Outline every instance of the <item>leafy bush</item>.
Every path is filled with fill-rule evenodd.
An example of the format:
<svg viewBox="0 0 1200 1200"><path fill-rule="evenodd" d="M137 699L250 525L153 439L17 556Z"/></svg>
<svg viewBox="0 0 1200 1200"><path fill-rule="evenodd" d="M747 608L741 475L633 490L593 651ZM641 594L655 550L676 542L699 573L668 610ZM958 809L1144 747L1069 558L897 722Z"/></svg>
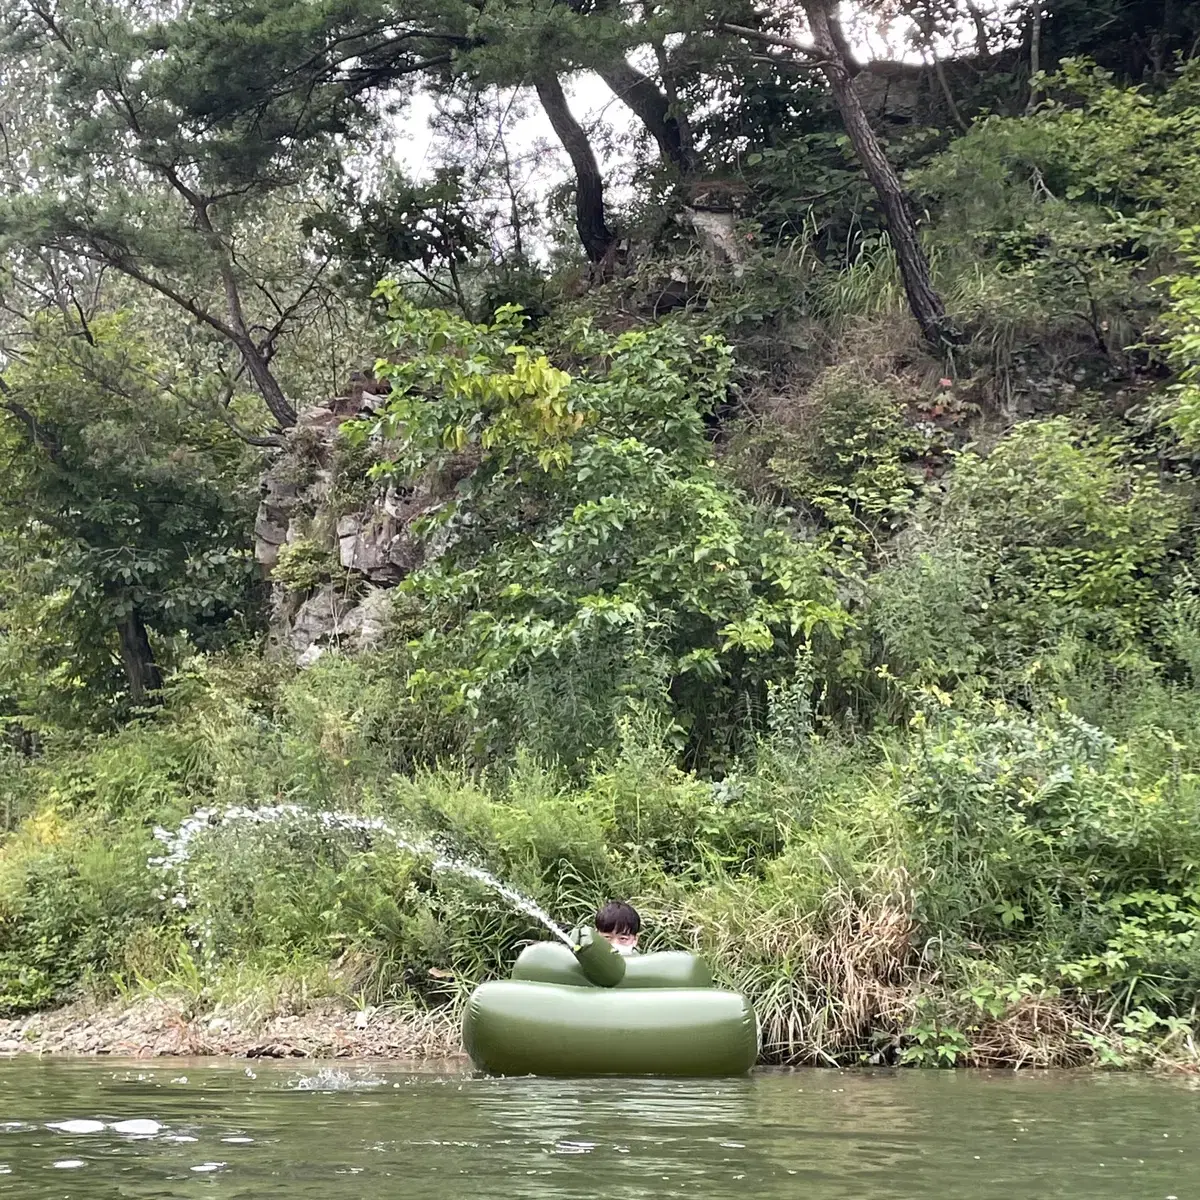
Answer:
<svg viewBox="0 0 1200 1200"><path fill-rule="evenodd" d="M801 398L776 401L770 425L750 424L742 432L732 458L735 470L772 501L794 507L821 525L840 548L870 558L904 523L926 485L925 462L941 458L940 431L911 419L906 407L907 397L874 381L854 366L842 365L827 368Z"/></svg>
<svg viewBox="0 0 1200 1200"><path fill-rule="evenodd" d="M51 807L23 824L20 833L0 850L0 1014L10 1015L41 1007L66 995L81 980L92 976L103 990L109 972L120 970L127 940L140 923L155 919L157 910L144 860L149 842L140 830L106 839L85 823L66 820Z"/></svg>
<svg viewBox="0 0 1200 1200"><path fill-rule="evenodd" d="M935 244L953 261L948 273L996 274L998 286L984 289L977 309L955 303L984 342L1006 324L1019 326L1022 336L1011 352L1053 360L1054 344L1082 334L1090 340L1092 353L1119 363L1154 321L1161 303L1151 284L1176 255L1177 231L1200 220L1200 193L1197 189L1200 76L1194 61L1182 66L1169 88L1159 91L1120 85L1111 74L1084 61L1066 60L1046 84L1044 103L1024 117L986 117L915 175L914 185L940 208ZM1082 355L1069 355L1074 375Z"/></svg>
<svg viewBox="0 0 1200 1200"><path fill-rule="evenodd" d="M1158 621L1168 556L1180 526L1183 505L1160 487L1148 467L1130 459L1116 443L1079 438L1064 418L1018 425L986 458L974 453L960 456L943 498L927 510L905 546L872 584L874 620L889 653L902 663L948 678L1000 671L1013 683L1038 659L1074 637L1114 660L1143 650Z"/></svg>
<svg viewBox="0 0 1200 1200"><path fill-rule="evenodd" d="M1128 724L1120 741L1056 707L1041 716L993 702L955 703L942 692L915 693L916 719L871 743L819 734L803 713L776 722L779 734L718 784L680 769L653 715L623 720L619 745L574 779L524 753L480 776L450 769L395 776L386 714L397 691L365 661L329 660L294 678L273 679L217 662L193 665L161 719L128 729L118 747L107 738L50 747L47 758L24 763L44 801L0 850L0 969L6 1011L24 1011L89 988L138 985L183 990L199 1012L262 978L302 978L287 1004L326 992L426 1009L457 1003L477 980L504 972L522 943L542 930L488 889L393 848L386 837L316 836L302 824L232 825L196 839L186 871L187 908L173 906L171 881L146 869L153 823L174 824L193 806L281 802L381 816L402 834L437 838L530 896L570 925L611 895L632 897L645 914L647 946L690 945L711 956L722 980L746 990L761 1013L768 1056L781 1061L1011 1061L1017 1055L1057 1063L1152 1046L1189 1018L1197 975L1194 940L1200 758L1193 748L1195 693L1179 691L1122 703ZM1025 1015L1033 1006L1059 1023L1033 1047Z"/></svg>
<svg viewBox="0 0 1200 1200"><path fill-rule="evenodd" d="M1169 281L1170 305L1162 320L1167 337L1166 350L1168 359L1177 372L1177 382L1172 389L1174 396L1168 411L1168 421L1174 432L1186 446L1193 449L1200 444L1200 229L1187 232L1183 245L1186 261L1193 270L1175 275Z"/></svg>
<svg viewBox="0 0 1200 1200"><path fill-rule="evenodd" d="M916 911L927 929L958 933L942 945L947 953L997 957L996 943L1009 945L1001 957L1016 956L1020 968L1064 988L1084 987L1123 1014L1141 1005L1168 1014L1189 1014L1194 1001L1195 862L1199 853L1200 786L1192 765L1161 775L1153 758L1138 749L1157 731L1143 728L1137 741L1121 744L1065 712L1038 718L996 705L990 715L983 709L931 718L899 767L903 803L913 817L925 860Z"/></svg>
<svg viewBox="0 0 1200 1200"><path fill-rule="evenodd" d="M272 578L279 583L297 592L308 592L329 581L337 565L336 557L327 549L311 541L302 538L285 544L280 549L278 560L272 571Z"/></svg>
<svg viewBox="0 0 1200 1200"><path fill-rule="evenodd" d="M729 354L720 340L668 325L609 338L581 325L571 329L560 352L580 364L573 376L553 366L545 354L514 341L522 325L515 312L501 312L493 326L475 326L444 313L419 312L392 298L392 341L406 352L402 366L380 365L395 389L378 429L399 443L396 460L380 468L405 479L461 461L458 494L436 517L450 539L437 561L406 579L402 591L419 604L426 633L411 643L410 688L424 704L465 715L475 732L474 754L483 761L515 745L528 707L518 700L565 687L584 715L534 746L572 765L613 741L612 720L624 699L663 700L694 761L721 762L737 749L739 732L723 715L740 704L747 730L763 707L767 682L783 677L799 648L840 635L848 618L835 597L828 555L817 545L800 541L733 489L710 458L702 417L726 390ZM534 718L530 735L549 728Z"/></svg>

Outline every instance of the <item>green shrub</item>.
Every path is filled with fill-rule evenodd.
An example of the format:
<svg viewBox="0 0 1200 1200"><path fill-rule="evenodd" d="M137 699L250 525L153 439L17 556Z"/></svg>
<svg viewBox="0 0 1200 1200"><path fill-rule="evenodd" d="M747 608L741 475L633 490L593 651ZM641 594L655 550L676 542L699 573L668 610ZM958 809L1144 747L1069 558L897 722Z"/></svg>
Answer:
<svg viewBox="0 0 1200 1200"><path fill-rule="evenodd" d="M1191 270L1180 272L1169 279L1171 301L1163 320L1164 330L1167 335L1166 352L1168 360L1177 373L1178 381L1171 390L1173 395L1167 409L1168 423L1185 446L1194 450L1200 443L1200 228L1185 232L1183 247L1186 261Z"/></svg>
<svg viewBox="0 0 1200 1200"><path fill-rule="evenodd" d="M939 431L911 420L906 403L915 398L871 380L857 366L841 365L826 369L801 399L778 401L769 426L748 423L732 455L733 468L767 499L799 510L826 530L839 547L873 559L880 546L902 527L927 483L922 459L939 457Z"/></svg>
<svg viewBox="0 0 1200 1200"><path fill-rule="evenodd" d="M520 314L503 310L491 326L477 326L445 313L414 310L390 292L392 342L406 353L402 365L379 364L394 388L378 429L397 439L397 460L378 469L408 479L433 470L466 474L455 494L426 524L450 531L449 544L436 560L404 580L401 591L421 608L426 632L409 644L413 697L433 711L460 715L474 737L466 750L481 762L509 752L523 739L519 719L531 714L537 738L547 726L514 697L556 694L583 719L558 722L558 735L542 744L570 767L615 741L615 721L630 699L659 699L686 741L691 761L727 764L764 708L766 684L784 677L797 652L820 638L836 639L848 622L829 575L830 557L819 545L798 540L731 486L710 457L702 417L722 399L729 380L729 350L719 339L670 324L609 337L580 324L565 334L559 353L580 365L572 375L552 365L547 354L520 342Z"/></svg>
<svg viewBox="0 0 1200 1200"><path fill-rule="evenodd" d="M1154 730L1142 730L1136 740L1123 744L1065 712L1038 718L997 705L920 722L921 733L898 766L903 801L913 820L924 860L917 916L950 952L990 952L992 943L1006 944L1028 972L1113 996L1125 1008L1145 1004L1176 1012L1190 1011L1194 990L1195 865L1200 854L1200 777L1191 770L1161 771L1156 759L1142 750Z"/></svg>
<svg viewBox="0 0 1200 1200"><path fill-rule="evenodd" d="M873 618L889 661L949 680L982 671L1013 682L1073 637L1113 661L1145 651L1156 628L1165 591L1167 559L1181 524L1183 504L1162 488L1148 467L1130 459L1119 444L1079 438L1063 417L1018 426L987 456L962 454L942 499L924 512L908 540L870 586Z"/></svg>
<svg viewBox="0 0 1200 1200"><path fill-rule="evenodd" d="M309 592L330 581L337 567L336 556L331 550L305 538L300 538L285 544L280 549L278 560L272 570L272 579L296 592Z"/></svg>
<svg viewBox="0 0 1200 1200"><path fill-rule="evenodd" d="M153 882L144 865L151 842L141 829L122 834L114 829L107 838L100 828L64 819L52 808L25 822L19 834L0 849L0 1014L22 1013L68 997L85 978L94 978L102 989L110 985L110 974L121 972L127 942L140 925L158 920L161 912L153 896Z"/></svg>
<svg viewBox="0 0 1200 1200"><path fill-rule="evenodd" d="M1166 90L1119 86L1111 74L1086 62L1066 60L1046 84L1043 104L1026 116L983 118L914 176L913 185L938 212L933 235L934 253L954 312L977 335L970 355L996 350L1009 386L1039 389L1056 375L1076 383L1081 370L1103 380L1154 322L1162 303L1151 284L1177 257L1177 231L1200 220L1196 131L1200 128L1200 75L1194 61L1183 65ZM989 282L973 299L960 280L973 274Z"/></svg>

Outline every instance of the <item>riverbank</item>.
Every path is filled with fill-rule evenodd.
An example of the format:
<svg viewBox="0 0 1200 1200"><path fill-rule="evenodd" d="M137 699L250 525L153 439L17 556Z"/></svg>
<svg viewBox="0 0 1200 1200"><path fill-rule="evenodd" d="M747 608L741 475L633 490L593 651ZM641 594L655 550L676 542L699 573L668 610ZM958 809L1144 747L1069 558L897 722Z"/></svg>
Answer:
<svg viewBox="0 0 1200 1200"><path fill-rule="evenodd" d="M159 995L99 1005L89 1000L0 1022L0 1059L28 1055L92 1056L117 1058L226 1057L253 1059L363 1059L421 1061L465 1059L458 1022L446 1011L425 1013L395 1008L356 1009L333 997L311 1001L303 1011L248 1017L244 1013L190 1012L186 1002ZM1071 1039L1064 1029L1036 1053L1027 1036L1004 1051L994 1045L986 1055L978 1047L962 1057L964 1066L1034 1070L1084 1066L1175 1075L1200 1075L1200 1052L1190 1037L1154 1051L1147 1043L1135 1044L1111 1030L1107 1037L1093 1033L1093 1055L1069 1054L1064 1048ZM929 1057L908 1059L909 1065L948 1066ZM990 1039L980 1030L980 1044Z"/></svg>
<svg viewBox="0 0 1200 1200"><path fill-rule="evenodd" d="M0 1056L24 1054L73 1054L144 1058L172 1056L226 1056L252 1058L312 1058L441 1059L462 1056L457 1023L442 1015L380 1010L350 1010L335 1002L315 1003L301 1014L283 1014L247 1021L211 1014L191 1015L184 1006L162 997L149 997L103 1007L81 1003L16 1019L0 1020Z"/></svg>
<svg viewBox="0 0 1200 1200"><path fill-rule="evenodd" d="M783 1065L1064 1066L1153 1067L1200 1062L1194 1012L1200 902L1193 865L1200 855L1200 689L1149 685L1087 721L1069 711L934 700L903 727L870 739L849 732L761 743L754 760L716 782L680 768L653 724L623 726L622 745L577 777L525 755L484 775L461 768L394 773L370 722L346 712L387 675L387 664L334 659L317 664L277 693L269 720L238 688L213 678L144 725L45 751L12 767L26 815L0 845L0 1041L41 1053L401 1055L455 1050L454 1003L480 981L505 975L519 950L542 929L470 873L435 871L420 857L345 831L364 823L438 837L567 924L586 918L603 897L628 897L642 914L644 948L687 948L707 958L721 984L748 996L760 1018L764 1062ZM309 800L293 820L225 821L223 813L293 814L290 796ZM192 834L185 863L161 861L184 823ZM322 742L325 729L347 730L345 739Z"/></svg>

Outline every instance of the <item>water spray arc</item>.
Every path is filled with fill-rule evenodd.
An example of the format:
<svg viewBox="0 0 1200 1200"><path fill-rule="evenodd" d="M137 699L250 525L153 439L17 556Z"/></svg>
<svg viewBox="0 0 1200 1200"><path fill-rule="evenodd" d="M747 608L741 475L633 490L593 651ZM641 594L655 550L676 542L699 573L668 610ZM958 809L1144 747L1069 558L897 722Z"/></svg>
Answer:
<svg viewBox="0 0 1200 1200"><path fill-rule="evenodd" d="M160 827L154 828L154 837L163 845L165 853L148 859L149 866L166 874L175 888L170 902L183 910L189 907L186 870L194 840L226 826L237 824L256 826L291 824L317 837L355 834L385 839L398 850L428 862L433 871L453 874L476 881L504 898L511 906L544 926L556 939L573 948L571 939L541 906L477 865L460 859L434 843L402 834L383 818L335 811L313 810L292 804L256 807L234 806L223 809L197 809L173 831ZM167 899L165 890L160 897Z"/></svg>

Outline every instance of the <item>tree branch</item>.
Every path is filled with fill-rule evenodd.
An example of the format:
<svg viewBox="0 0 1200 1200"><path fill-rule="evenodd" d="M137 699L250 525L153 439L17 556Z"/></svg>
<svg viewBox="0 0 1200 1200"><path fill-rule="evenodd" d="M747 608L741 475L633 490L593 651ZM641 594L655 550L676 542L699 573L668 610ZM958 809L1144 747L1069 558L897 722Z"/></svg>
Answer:
<svg viewBox="0 0 1200 1200"><path fill-rule="evenodd" d="M790 55L752 54L749 61L778 67L783 66L799 71L818 70L822 69L822 63L818 61L806 61L800 60Z"/></svg>
<svg viewBox="0 0 1200 1200"><path fill-rule="evenodd" d="M281 448L285 443L282 433L274 433L263 435L254 434L244 429L229 410L230 405L238 384L245 372L246 367L244 362L224 384L217 406L217 411L223 423L243 442L256 447L273 448Z"/></svg>
<svg viewBox="0 0 1200 1200"><path fill-rule="evenodd" d="M750 40L756 40L767 44L789 49L810 59L813 65L823 65L827 60L814 47L806 45L794 39L731 23L722 22L715 26L717 30Z"/></svg>
<svg viewBox="0 0 1200 1200"><path fill-rule="evenodd" d="M410 75L432 70L438 67L451 65L455 59L453 53L447 53L414 63L408 64L402 69L391 63L376 65L366 65L347 71L343 77L343 85L352 96L360 91Z"/></svg>
<svg viewBox="0 0 1200 1200"><path fill-rule="evenodd" d="M263 448L281 448L286 444L282 435L277 433L261 435L253 434L242 428L226 407L218 408L221 420L235 435L239 440L251 446Z"/></svg>
<svg viewBox="0 0 1200 1200"><path fill-rule="evenodd" d="M168 299L187 312L200 323L208 326L227 339L236 342L237 334L231 327L169 284L139 267L121 250L114 245L107 253L98 243L91 246L85 245L79 248L81 256L95 262L108 265L123 274L139 282Z"/></svg>
<svg viewBox="0 0 1200 1200"><path fill-rule="evenodd" d="M0 376L0 393L6 398L0 404L0 408L9 413L23 425L31 441L45 452L55 466L63 467L62 448L56 437L27 409L13 397L12 387Z"/></svg>
<svg viewBox="0 0 1200 1200"><path fill-rule="evenodd" d="M408 263L407 267L418 279L442 297L452 301L459 305L463 297L452 288L442 283L413 263Z"/></svg>
<svg viewBox="0 0 1200 1200"><path fill-rule="evenodd" d="M313 274L311 278L293 301L286 307L281 307L272 296L268 297L277 312L277 319L267 332L262 345L268 346L279 336L287 322L300 308L303 304L317 289L323 275L332 262L332 256L327 256L325 260ZM260 289L266 294L265 288Z"/></svg>

